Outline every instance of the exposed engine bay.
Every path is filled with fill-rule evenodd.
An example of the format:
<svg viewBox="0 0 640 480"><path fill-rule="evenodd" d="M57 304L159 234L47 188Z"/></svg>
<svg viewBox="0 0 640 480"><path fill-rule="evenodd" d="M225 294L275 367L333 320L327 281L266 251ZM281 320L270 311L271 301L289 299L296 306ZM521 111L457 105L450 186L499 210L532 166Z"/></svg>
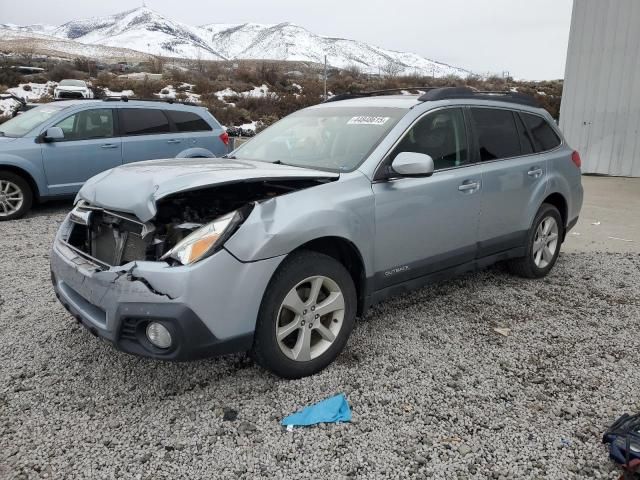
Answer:
<svg viewBox="0 0 640 480"><path fill-rule="evenodd" d="M262 202L278 196L321 184L332 180L328 179L285 179L270 181L248 181L178 193L162 199L157 203L157 214L151 221L144 223L131 214L111 211L84 203L78 204L71 214L72 229L65 243L75 251L105 268L122 265L136 260L159 261L180 242L195 231L224 215L234 211L248 216L255 202ZM170 264L176 263L169 259Z"/></svg>

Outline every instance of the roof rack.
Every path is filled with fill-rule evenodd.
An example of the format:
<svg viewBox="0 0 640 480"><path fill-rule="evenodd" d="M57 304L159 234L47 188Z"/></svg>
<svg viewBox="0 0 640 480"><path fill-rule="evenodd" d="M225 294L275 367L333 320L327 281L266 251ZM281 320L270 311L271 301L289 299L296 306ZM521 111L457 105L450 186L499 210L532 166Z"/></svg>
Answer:
<svg viewBox="0 0 640 480"><path fill-rule="evenodd" d="M444 87L440 88L432 89L420 96L418 100L423 102L453 99L467 99L488 100L506 102L530 106L539 108L540 104L533 96L517 92L507 91L478 91L468 87Z"/></svg>
<svg viewBox="0 0 640 480"><path fill-rule="evenodd" d="M377 90L361 92L349 92L341 94L336 95L325 100L323 103L345 100L350 99L367 97L387 94L396 92L409 91L428 91L438 87L417 86L419 87L404 87L389 89Z"/></svg>
<svg viewBox="0 0 640 480"><path fill-rule="evenodd" d="M190 106L202 106L193 102L183 101L177 100L173 98L132 98L131 100L135 101L154 102L185 105ZM124 95L120 96L110 96L103 98L103 101L110 102L114 102L118 101L127 102L130 100L128 96Z"/></svg>

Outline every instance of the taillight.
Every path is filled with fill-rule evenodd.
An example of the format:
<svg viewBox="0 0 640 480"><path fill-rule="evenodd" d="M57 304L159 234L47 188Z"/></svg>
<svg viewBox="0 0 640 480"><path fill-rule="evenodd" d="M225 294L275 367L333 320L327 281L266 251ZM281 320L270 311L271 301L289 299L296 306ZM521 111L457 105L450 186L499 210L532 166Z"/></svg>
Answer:
<svg viewBox="0 0 640 480"><path fill-rule="evenodd" d="M575 167L581 168L581 159L579 154L578 151L573 151L571 158L572 162L577 166Z"/></svg>
<svg viewBox="0 0 640 480"><path fill-rule="evenodd" d="M220 140L227 146L229 145L229 136L227 132L225 130L223 133L219 135Z"/></svg>

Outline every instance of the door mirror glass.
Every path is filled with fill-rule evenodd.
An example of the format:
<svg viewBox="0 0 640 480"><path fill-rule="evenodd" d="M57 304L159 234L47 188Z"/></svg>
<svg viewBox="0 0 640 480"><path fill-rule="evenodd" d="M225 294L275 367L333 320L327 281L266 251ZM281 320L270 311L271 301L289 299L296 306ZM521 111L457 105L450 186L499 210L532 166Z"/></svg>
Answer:
<svg viewBox="0 0 640 480"><path fill-rule="evenodd" d="M434 171L434 162L431 156L422 153L410 152L401 152L396 156L391 165L393 170L398 174L402 176L415 177L427 177L432 175Z"/></svg>
<svg viewBox="0 0 640 480"><path fill-rule="evenodd" d="M62 140L65 138L64 133L61 127L55 127L55 126L47 129L44 135L44 140L50 142L55 141Z"/></svg>

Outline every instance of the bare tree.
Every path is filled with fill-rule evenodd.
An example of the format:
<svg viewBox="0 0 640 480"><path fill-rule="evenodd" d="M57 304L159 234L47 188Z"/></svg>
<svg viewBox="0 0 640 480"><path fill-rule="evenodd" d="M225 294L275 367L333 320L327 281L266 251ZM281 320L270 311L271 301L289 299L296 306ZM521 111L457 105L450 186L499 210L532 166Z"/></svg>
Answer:
<svg viewBox="0 0 640 480"><path fill-rule="evenodd" d="M389 60L386 65L382 66L381 70L387 77L394 78L400 75L404 69L402 65L399 63Z"/></svg>

